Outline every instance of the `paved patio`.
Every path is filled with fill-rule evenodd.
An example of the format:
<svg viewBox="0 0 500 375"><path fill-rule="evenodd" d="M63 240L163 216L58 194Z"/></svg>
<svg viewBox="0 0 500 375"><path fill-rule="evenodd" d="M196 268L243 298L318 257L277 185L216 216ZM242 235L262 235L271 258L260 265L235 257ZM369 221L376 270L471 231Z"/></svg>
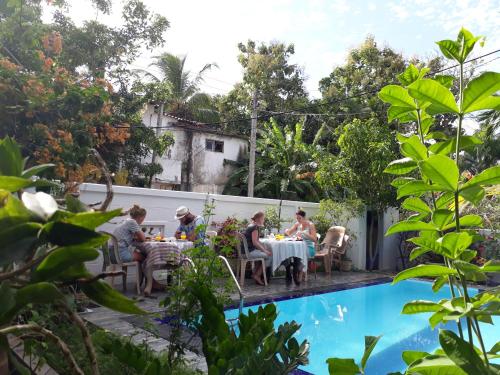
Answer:
<svg viewBox="0 0 500 375"><path fill-rule="evenodd" d="M331 278L319 272L316 280L313 273L308 280L299 286L287 285L284 278L273 278L267 287L257 285L251 280L246 280L243 289L246 304L264 300L269 301L278 298L311 294L329 290L350 288L379 280L389 280L389 274L370 272L333 272ZM166 349L168 345L168 341L162 338L160 334L151 332L141 328L141 324L133 324L132 316L120 313L102 307L98 307L81 314L84 319L93 324L122 336L131 337L133 343L146 343L152 350L160 352ZM139 298L138 306L151 313L151 317L160 316L163 309L159 304L166 292L157 292L153 294L156 298ZM188 352L186 358L194 367L206 372L206 365L203 357L193 352ZM127 294L130 298L135 298L133 285L129 285ZM238 304L239 297L237 291L231 295L234 305Z"/></svg>

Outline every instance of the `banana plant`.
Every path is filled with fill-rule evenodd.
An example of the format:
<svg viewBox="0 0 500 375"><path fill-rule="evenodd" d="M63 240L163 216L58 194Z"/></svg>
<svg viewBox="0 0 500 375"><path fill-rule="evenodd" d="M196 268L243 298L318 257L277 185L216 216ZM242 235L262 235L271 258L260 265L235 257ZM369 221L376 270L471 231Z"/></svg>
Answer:
<svg viewBox="0 0 500 375"><path fill-rule="evenodd" d="M430 251L443 257L443 264L423 264L400 272L394 279L393 283L416 277L429 277L434 279L432 289L436 292L448 283L452 298L439 301L413 301L405 304L402 314L432 313L429 321L432 328L443 322L454 321L458 324L458 336L448 331L441 331L439 336L442 348L436 353L409 353L402 356L409 366L407 373L429 373L440 368L449 373L499 373L499 366L490 363L490 359L497 355L499 344L495 345L496 349L486 350L479 322L493 324L491 316L500 314L500 297L498 289L471 296L467 281L485 281L487 273L500 271L500 263L492 260L481 267L470 263L477 253L469 247L480 238L477 231L483 224L479 215L461 215L460 202L464 201L476 205L485 197L485 188L500 184L500 166L491 167L469 179L460 170L458 161L461 151L473 148L482 142L476 137L463 135L462 127L465 116L484 110L500 110L500 97L495 95L500 89L500 72L484 72L464 85L464 67L470 54L478 43L483 44L484 37L476 36L462 27L456 40L442 40L437 43L443 55L457 64L459 68L458 94L456 98L450 88L455 77L443 75L429 77L429 69L410 65L398 78L401 85L386 85L379 93L379 98L390 105L388 109L388 121L396 120L415 129L414 133L397 135L403 158L390 163L384 171L397 176L392 185L397 188L398 199L405 198L402 207L415 213L410 218L392 225L385 235L416 230L420 235L409 240L418 246L411 253L411 260ZM443 133L432 130L435 114L453 114L457 117L456 136L449 138ZM462 319L467 323L467 332L462 326Z"/></svg>

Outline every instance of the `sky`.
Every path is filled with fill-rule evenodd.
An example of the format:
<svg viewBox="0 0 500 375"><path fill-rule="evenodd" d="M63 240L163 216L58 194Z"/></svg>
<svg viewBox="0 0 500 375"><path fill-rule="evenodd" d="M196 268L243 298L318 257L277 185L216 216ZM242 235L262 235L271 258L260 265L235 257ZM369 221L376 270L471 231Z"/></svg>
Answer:
<svg viewBox="0 0 500 375"><path fill-rule="evenodd" d="M367 35L371 34L381 46L389 46L406 56L432 57L438 54L437 41L443 39L455 39L460 27L464 26L474 34L487 36L484 48L478 48L476 56L500 49L500 0L319 0L214 0L210 1L194 0L142 0L150 9L166 17L171 25L165 36L166 42L164 48L151 52L145 52L132 66L136 68L146 68L151 61L151 57L165 51L178 55L187 55L187 68L194 72L198 71L207 63L215 62L219 67L206 75L202 90L211 94L223 94L228 92L236 82L241 81L242 71L237 59L238 52L237 45L250 39L261 42L280 41L295 44L295 54L291 61L301 66L306 74L306 88L312 98L319 97L318 84L320 79L329 75L334 67L344 63L348 51L363 42ZM97 19L112 25L119 25L122 0L113 0L113 11L111 15L104 15L96 11L88 1L70 0L70 15L78 25L88 19ZM500 52L484 58L482 69L500 71Z"/></svg>

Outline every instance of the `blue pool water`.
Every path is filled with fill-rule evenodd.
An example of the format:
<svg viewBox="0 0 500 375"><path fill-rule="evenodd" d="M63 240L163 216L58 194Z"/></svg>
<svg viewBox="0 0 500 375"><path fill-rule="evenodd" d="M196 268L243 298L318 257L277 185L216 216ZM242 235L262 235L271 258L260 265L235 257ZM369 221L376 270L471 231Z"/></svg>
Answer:
<svg viewBox="0 0 500 375"><path fill-rule="evenodd" d="M306 339L310 344L309 364L300 369L318 375L329 373L325 361L329 357L354 358L358 363L364 350L364 335L374 336L383 335L374 350L368 364L366 373L370 375L385 374L404 369L405 365L401 358L401 353L405 350L433 351L439 346L437 338L437 328L432 332L427 321L430 314L403 315L399 313L406 302L416 299L437 301L443 298L449 298L449 291L444 288L439 293L433 293L429 282L422 281L410 280L393 285L387 283L285 300L276 302L278 312L277 325L294 320L302 325L295 337L300 343ZM483 325L487 350L500 338L500 318L496 318L495 326ZM238 309L226 310L227 319L238 317ZM244 308L244 312L257 309L258 305ZM455 330L455 324L448 324L446 328ZM471 290L474 295L478 290Z"/></svg>

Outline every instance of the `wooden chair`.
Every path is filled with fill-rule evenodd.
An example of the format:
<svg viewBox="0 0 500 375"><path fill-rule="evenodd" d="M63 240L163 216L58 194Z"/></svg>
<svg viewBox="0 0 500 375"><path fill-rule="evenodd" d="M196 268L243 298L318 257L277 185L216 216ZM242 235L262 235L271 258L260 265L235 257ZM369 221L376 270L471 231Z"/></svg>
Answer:
<svg viewBox="0 0 500 375"><path fill-rule="evenodd" d="M126 290L128 267L136 267L136 281L137 295L141 294L141 286L143 277L141 265L139 261L124 262L121 260L118 248L118 240L114 235L108 232L101 231L100 233L104 234L110 237L110 240L105 243L101 248L103 255L103 261L102 272L113 272L121 270L125 272L122 276L122 283L123 291L127 291ZM114 287L114 275L111 278L111 286Z"/></svg>
<svg viewBox="0 0 500 375"><path fill-rule="evenodd" d="M249 254L248 245L246 238L243 234L237 232L237 236L239 240L237 246L238 257L237 264L237 276L239 273L240 281L240 286L244 285L246 267L248 263L252 264L252 269L255 262L262 262L264 283L267 287L268 286L266 272L265 258L249 258ZM243 246L243 251L241 250Z"/></svg>
<svg viewBox="0 0 500 375"><path fill-rule="evenodd" d="M326 272L331 278L331 270L333 262L335 249L337 249L341 247L343 243L346 229L345 227L337 226L329 228L322 243L319 246L319 248L313 260L314 262L318 261L323 263ZM317 278L317 271L315 267L315 278ZM345 246L344 249L345 252Z"/></svg>

